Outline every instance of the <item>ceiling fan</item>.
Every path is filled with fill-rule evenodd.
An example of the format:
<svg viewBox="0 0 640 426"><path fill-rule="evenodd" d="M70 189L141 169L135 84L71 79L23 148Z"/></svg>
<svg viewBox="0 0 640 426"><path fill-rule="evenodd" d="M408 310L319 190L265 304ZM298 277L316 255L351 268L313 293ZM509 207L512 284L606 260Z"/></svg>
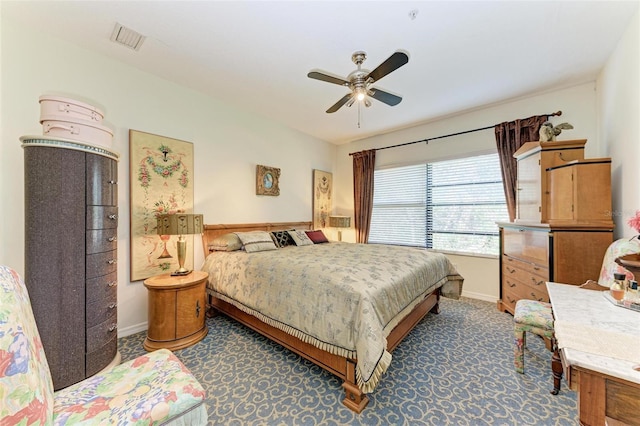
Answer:
<svg viewBox="0 0 640 426"><path fill-rule="evenodd" d="M366 53L363 51L358 51L352 54L352 61L357 65L357 69L349 74L346 79L339 78L319 71L311 71L306 75L310 78L315 79L347 87L352 91L350 92L329 108L326 112L331 113L335 112L345 104L349 107L353 105L356 100L362 101L366 107L371 106L370 97L393 107L402 101L401 97L370 86L374 83L407 63L409 59L406 53L399 51L394 53L376 68L372 71L361 68L362 63L366 60Z"/></svg>

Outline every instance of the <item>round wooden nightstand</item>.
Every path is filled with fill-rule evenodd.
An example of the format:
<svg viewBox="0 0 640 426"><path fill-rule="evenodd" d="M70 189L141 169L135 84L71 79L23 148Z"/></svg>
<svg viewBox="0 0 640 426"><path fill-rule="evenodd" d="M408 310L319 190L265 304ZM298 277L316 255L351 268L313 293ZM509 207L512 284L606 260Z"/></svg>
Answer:
<svg viewBox="0 0 640 426"><path fill-rule="evenodd" d="M148 290L148 327L147 336L143 345L148 352L162 348L173 350L185 348L203 339L209 333L205 323L206 315L206 296L205 287L208 273L201 271L194 271L184 276L172 276L168 274L160 275L146 279L143 283Z"/></svg>

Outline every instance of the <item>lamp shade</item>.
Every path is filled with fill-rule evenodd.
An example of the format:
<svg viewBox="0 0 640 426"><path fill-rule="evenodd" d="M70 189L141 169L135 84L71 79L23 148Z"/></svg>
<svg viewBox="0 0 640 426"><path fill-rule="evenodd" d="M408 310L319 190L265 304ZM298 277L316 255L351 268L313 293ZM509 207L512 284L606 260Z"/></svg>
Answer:
<svg viewBox="0 0 640 426"><path fill-rule="evenodd" d="M350 221L351 217L349 216L329 216L329 226L331 227L342 228L349 228L350 226Z"/></svg>
<svg viewBox="0 0 640 426"><path fill-rule="evenodd" d="M157 233L160 235L175 235L198 234L203 234L203 215L199 214L167 214L157 216Z"/></svg>

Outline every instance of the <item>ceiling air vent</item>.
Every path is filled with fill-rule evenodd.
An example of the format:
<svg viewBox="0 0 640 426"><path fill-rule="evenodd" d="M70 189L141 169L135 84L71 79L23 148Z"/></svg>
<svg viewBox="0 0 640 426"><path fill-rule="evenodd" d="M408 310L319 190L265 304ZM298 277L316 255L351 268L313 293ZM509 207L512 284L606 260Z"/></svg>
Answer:
<svg viewBox="0 0 640 426"><path fill-rule="evenodd" d="M137 51L139 50L146 37L122 25L123 24L116 23L116 24L110 39L114 42L122 45Z"/></svg>

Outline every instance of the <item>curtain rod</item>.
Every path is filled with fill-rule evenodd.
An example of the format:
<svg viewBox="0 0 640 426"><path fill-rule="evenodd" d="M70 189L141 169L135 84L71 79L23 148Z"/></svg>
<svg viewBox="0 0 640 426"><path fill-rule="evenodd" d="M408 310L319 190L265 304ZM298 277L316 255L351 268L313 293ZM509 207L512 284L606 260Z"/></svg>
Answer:
<svg viewBox="0 0 640 426"><path fill-rule="evenodd" d="M494 128L498 124L489 126L459 132L435 137L428 138L416 141L403 143L389 146L380 148L374 148L375 151L393 148L405 146L423 142L428 144L429 141L455 136L485 130ZM543 114L549 116L561 116L563 111L556 111L558 112L547 114ZM350 156L356 153L349 153Z"/></svg>

